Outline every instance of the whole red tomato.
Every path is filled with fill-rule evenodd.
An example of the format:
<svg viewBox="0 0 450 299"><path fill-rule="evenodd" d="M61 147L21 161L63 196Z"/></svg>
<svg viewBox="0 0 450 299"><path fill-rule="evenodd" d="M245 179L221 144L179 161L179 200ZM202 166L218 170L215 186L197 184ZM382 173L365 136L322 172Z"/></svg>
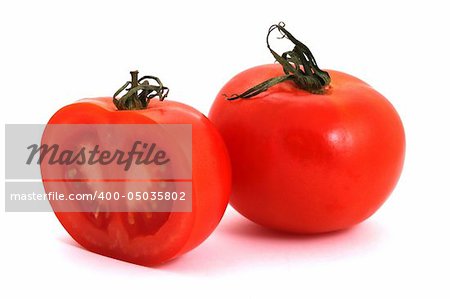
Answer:
<svg viewBox="0 0 450 299"><path fill-rule="evenodd" d="M401 119L388 100L366 83L350 75L336 71L324 72L318 68L310 51L280 25L274 25L269 32L276 28L297 45L295 49L282 57L271 50L275 57L281 64L262 65L246 70L232 78L220 91L209 113L209 117L219 130L227 146L232 164L233 185L230 203L239 212L250 220L267 227L296 233L316 233L333 231L347 228L360 222L372 215L390 195L400 177L405 153L405 137ZM299 54L309 59L303 61Z"/></svg>
<svg viewBox="0 0 450 299"><path fill-rule="evenodd" d="M192 205L191 212L135 212L77 211L73 212L55 211L57 218L72 237L86 249L104 255L142 265L155 265L176 257L192 249L204 241L215 228L223 215L228 202L231 186L231 173L227 151L219 134L210 121L203 115L192 107L172 101L151 101L147 107L150 93L156 91L162 100L165 89L149 85L147 80L137 80L137 72L131 72L134 77L128 92L141 92L139 96L129 94L119 99L109 97L84 99L62 108L51 117L48 125L67 124L118 124L125 127L129 124L188 124L192 126ZM89 165L80 166L75 163L56 167L44 163L40 165L45 187L47 192L57 189L65 193L89 191L93 192L92 188L105 186L112 174L105 171L107 166ZM81 144L92 143L103 145L105 136L97 136L89 132L71 131L70 127L64 134L60 134L56 137L47 130L42 140L49 143ZM126 190L133 181L124 177L115 185ZM140 198L152 182L138 181L141 187L140 191ZM83 171L89 179L77 179L77 175ZM127 134L131 137L141 134L130 130ZM51 178L62 178L55 183ZM119 195L128 197L127 192ZM112 133L112 138L120 139ZM74 203L81 205L86 203Z"/></svg>

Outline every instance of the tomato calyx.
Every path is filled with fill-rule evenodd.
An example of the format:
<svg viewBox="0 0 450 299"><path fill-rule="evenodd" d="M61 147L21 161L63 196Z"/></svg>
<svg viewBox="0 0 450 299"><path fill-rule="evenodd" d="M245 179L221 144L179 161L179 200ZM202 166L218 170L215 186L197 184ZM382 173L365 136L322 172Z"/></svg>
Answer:
<svg viewBox="0 0 450 299"><path fill-rule="evenodd" d="M257 95L267 90L273 86L286 81L293 81L298 87L311 93L320 94L324 92L331 81L330 75L319 68L315 59L309 48L298 40L288 31L284 28L285 24L281 22L271 26L266 37L266 44L274 58L282 65L285 75L272 78L260 83L240 94L234 94L229 97L225 95L230 101L242 98L247 99ZM287 38L295 45L291 51L287 51L280 55L272 49L269 42L269 38L271 34L276 28L282 35L278 39Z"/></svg>
<svg viewBox="0 0 450 299"><path fill-rule="evenodd" d="M116 91L113 97L113 102L118 110L139 110L146 109L151 99L158 96L160 101L163 101L168 94L169 88L164 86L160 79L154 76L144 76L138 79L138 71L131 71L131 81L127 81L123 86ZM149 80L155 81L156 85L149 84ZM127 91L124 95L119 98L118 97L123 91Z"/></svg>

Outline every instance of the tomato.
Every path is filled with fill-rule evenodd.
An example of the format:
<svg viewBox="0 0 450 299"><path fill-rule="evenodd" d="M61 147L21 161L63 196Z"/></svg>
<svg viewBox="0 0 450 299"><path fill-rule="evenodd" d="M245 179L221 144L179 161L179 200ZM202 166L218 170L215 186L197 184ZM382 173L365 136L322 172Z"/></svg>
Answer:
<svg viewBox="0 0 450 299"><path fill-rule="evenodd" d="M302 89L292 80L287 80L261 91L252 97L230 100L224 95L236 95L272 78L282 78L286 73L281 64L269 64L251 68L235 76L220 90L210 110L209 117L223 136L231 159L233 180L230 204L240 213L252 221L269 228L298 233L320 233L348 228L371 216L383 203L394 189L401 173L405 152L405 137L401 119L389 101L366 83L350 75L336 71L328 71L331 84L321 92L312 93Z"/></svg>
<svg viewBox="0 0 450 299"><path fill-rule="evenodd" d="M118 110L110 97L84 99L64 107L53 115L48 124L119 124L124 126L128 124L188 124L192 126L192 185L191 212L166 211L160 212L122 211L118 212L94 211L83 212L83 210L68 212L54 210L57 218L74 240L90 251L125 261L148 266L159 264L174 258L194 248L207 238L219 223L227 205L231 187L231 173L227 151L218 132L207 118L192 107L173 101L151 101L148 106L130 110ZM88 166L88 175L99 174L105 180L90 180L85 184L76 184L66 179L73 179L77 171L64 165L51 169L49 165L41 164L41 170L46 191L82 192L95 187L105 187L108 178L105 169L97 165ZM76 129L70 132L70 126L64 137L44 133L44 142L82 144L92 142L102 145L102 139L90 136L88 132L82 132ZM134 181L125 179L120 184L126 190ZM145 186L133 191L144 191L153 183L137 182ZM46 178L54 178L55 176L63 179L56 182ZM72 205L89 205L90 203L76 202ZM133 136L138 133L130 131L128 135ZM164 138L159 137L160 141L165 142Z"/></svg>

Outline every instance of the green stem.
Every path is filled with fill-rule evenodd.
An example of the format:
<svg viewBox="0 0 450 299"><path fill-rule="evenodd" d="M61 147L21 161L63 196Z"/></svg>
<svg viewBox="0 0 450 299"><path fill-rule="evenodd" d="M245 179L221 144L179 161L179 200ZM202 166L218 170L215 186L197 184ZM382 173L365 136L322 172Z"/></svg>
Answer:
<svg viewBox="0 0 450 299"><path fill-rule="evenodd" d="M289 80L294 82L299 88L309 92L318 94L323 93L325 89L330 83L331 79L328 73L320 69L317 64L313 55L306 45L297 40L291 33L284 28L284 23L281 22L277 25L272 25L269 29L266 39L267 46L274 58L282 65L285 75L269 79L255 86L240 94L236 94L226 99L231 100L235 100L241 98L246 99L257 95L267 90L273 86ZM272 49L269 42L269 38L271 34L276 28L282 34L281 38L287 38L295 45L293 50L285 52L281 55L280 55Z"/></svg>
<svg viewBox="0 0 450 299"><path fill-rule="evenodd" d="M159 78L152 76L144 76L138 79L138 71L131 71L131 81L127 81L122 87L117 90L113 97L113 102L118 110L137 110L146 109L151 99L158 96L161 102L164 98L168 95L169 89L163 85ZM158 85L151 85L148 80L154 80ZM126 91L126 93L120 97L118 96L124 92L122 91Z"/></svg>

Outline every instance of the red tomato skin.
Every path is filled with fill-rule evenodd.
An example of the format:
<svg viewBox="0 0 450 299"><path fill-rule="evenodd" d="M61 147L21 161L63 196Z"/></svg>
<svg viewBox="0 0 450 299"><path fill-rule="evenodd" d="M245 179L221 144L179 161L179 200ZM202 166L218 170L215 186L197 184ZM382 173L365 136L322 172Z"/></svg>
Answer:
<svg viewBox="0 0 450 299"><path fill-rule="evenodd" d="M119 212L113 212L110 224L106 230L100 229L90 226L81 212L54 212L58 219L69 234L81 245L87 249L96 253L137 264L148 266L159 265L177 257L193 249L201 243L209 236L219 223L227 206L231 190L231 171L229 157L221 136L209 120L197 110L184 104L168 100L162 101L153 100L145 110L117 111L110 97L84 99L64 107L54 114L48 123L55 124L192 124L192 212L177 212L171 213L169 220L155 235L132 240L126 236L127 232L123 225Z"/></svg>
<svg viewBox="0 0 450 299"><path fill-rule="evenodd" d="M323 233L348 228L368 218L384 203L394 188L401 174L405 153L405 135L401 119L389 101L363 81L342 72L328 71L331 77L331 87L323 94L312 94L299 89L291 82L279 84L252 98L228 101L224 95L238 94L263 81L283 74L281 66L276 64L253 67L235 76L220 91L209 113L209 117L219 130L227 146L232 165L233 184L230 203L236 210L249 219L266 227L296 233Z"/></svg>

